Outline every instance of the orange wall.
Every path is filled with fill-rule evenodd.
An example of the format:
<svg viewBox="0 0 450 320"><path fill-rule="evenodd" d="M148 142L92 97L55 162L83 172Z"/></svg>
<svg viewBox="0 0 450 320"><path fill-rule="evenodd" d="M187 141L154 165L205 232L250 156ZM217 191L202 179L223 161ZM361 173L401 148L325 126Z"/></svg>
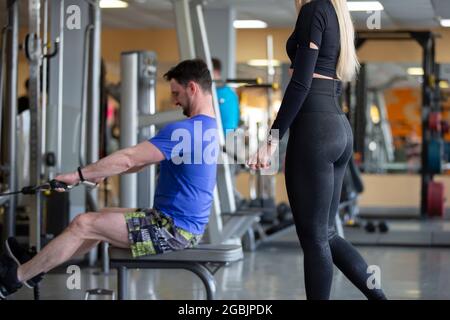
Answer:
<svg viewBox="0 0 450 320"><path fill-rule="evenodd" d="M151 50L156 52L158 56L158 60L162 62L172 62L178 60L179 55L178 52L177 39L175 30L131 30L109 29L102 29L102 56L108 61L120 62L120 52L132 50Z"/></svg>
<svg viewBox="0 0 450 320"><path fill-rule="evenodd" d="M274 59L288 62L288 57L285 50L285 43L291 32L291 29L261 29L259 30L243 29L237 31L237 35L236 58L237 62L245 62L251 59L263 59L267 58L267 35L273 35L274 51Z"/></svg>

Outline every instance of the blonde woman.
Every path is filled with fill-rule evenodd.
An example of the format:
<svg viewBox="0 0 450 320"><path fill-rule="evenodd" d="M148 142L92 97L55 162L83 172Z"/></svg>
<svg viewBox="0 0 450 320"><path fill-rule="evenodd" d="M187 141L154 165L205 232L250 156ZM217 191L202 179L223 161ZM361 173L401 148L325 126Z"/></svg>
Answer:
<svg viewBox="0 0 450 320"><path fill-rule="evenodd" d="M354 45L354 29L345 0L296 0L295 4L299 13L294 31L287 42L287 52L291 61L292 77L284 96L283 101L272 128L278 130L278 139L270 134L267 141L249 161L250 167L254 169L267 168L270 164L269 159L277 147L278 141L290 129L285 168L285 181L298 236L304 253L304 263L305 285L307 299L329 299L333 275L334 263L368 299L386 299L382 289L368 287L368 265L352 245L337 235L334 224L340 198L344 174L353 150L353 137L350 125L338 102L338 98L341 92L341 83L352 79L359 67Z"/></svg>

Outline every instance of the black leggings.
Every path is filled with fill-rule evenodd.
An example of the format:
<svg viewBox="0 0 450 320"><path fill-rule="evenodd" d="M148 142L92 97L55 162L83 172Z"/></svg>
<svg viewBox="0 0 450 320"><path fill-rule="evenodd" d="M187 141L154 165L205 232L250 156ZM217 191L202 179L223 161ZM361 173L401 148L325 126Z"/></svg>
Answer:
<svg viewBox="0 0 450 320"><path fill-rule="evenodd" d="M367 271L368 266L362 257L351 244L337 235L335 227L335 218L337 213L345 171L353 150L353 137L350 125L345 115L339 107L338 98L340 91L340 82L332 80L320 79L313 79L310 91L301 109L291 126L286 156L285 177L288 195L293 214L297 232L304 254L305 284L307 299L329 299L333 273L333 263L341 270L350 281L370 299L385 299L382 289L369 289L367 282L370 275Z"/></svg>

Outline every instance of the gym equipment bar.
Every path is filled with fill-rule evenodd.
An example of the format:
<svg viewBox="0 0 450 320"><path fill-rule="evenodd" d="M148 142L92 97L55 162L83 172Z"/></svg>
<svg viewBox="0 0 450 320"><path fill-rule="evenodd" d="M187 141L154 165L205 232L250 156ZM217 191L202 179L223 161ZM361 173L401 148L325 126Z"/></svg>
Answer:
<svg viewBox="0 0 450 320"><path fill-rule="evenodd" d="M19 44L18 40L19 8L19 0L7 0L8 20L8 32L9 36L7 40L6 69L6 104L9 108L8 130L9 136L7 137L9 142L8 154L8 158L7 162L9 166L8 175L8 186L9 190L15 190L17 186L16 151L17 144L16 129L17 99L18 69L18 50ZM5 215L4 234L7 237L15 235L16 198L13 197L8 200L8 209Z"/></svg>

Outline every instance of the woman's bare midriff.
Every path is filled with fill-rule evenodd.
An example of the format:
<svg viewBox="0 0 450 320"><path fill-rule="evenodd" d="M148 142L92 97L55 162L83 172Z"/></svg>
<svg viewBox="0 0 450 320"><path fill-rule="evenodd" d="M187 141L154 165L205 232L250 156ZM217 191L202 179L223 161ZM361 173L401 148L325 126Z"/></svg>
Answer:
<svg viewBox="0 0 450 320"><path fill-rule="evenodd" d="M331 77L325 76L315 73L313 73L313 78L317 78L326 79L335 80Z"/></svg>

